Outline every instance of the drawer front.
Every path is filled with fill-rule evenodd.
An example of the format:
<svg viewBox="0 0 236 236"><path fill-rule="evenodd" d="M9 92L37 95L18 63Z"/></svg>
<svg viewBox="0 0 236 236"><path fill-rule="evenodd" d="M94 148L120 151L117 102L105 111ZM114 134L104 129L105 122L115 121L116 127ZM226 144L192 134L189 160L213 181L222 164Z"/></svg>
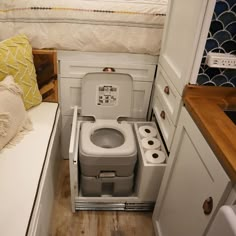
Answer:
<svg viewBox="0 0 236 236"><path fill-rule="evenodd" d="M154 96L153 103L153 111L154 113L160 128L168 150L170 150L174 134L175 128L175 127L170 118L166 110L162 105L157 96Z"/></svg>
<svg viewBox="0 0 236 236"><path fill-rule="evenodd" d="M163 69L159 66L158 65L158 70L156 78L155 87L155 92L158 98L161 102L165 108L166 112L169 116L173 123L176 124L180 108L181 100L181 98L177 91L170 81Z"/></svg>
<svg viewBox="0 0 236 236"><path fill-rule="evenodd" d="M119 73L123 73L130 74L135 81L153 81L156 67L155 65L145 65L135 64L131 65L127 64L119 64L110 62L108 65L108 63L90 62L88 63L80 61L60 61L59 66L59 73L61 77L70 78L83 78L85 74L93 72L102 72L106 68L113 68L115 72Z"/></svg>

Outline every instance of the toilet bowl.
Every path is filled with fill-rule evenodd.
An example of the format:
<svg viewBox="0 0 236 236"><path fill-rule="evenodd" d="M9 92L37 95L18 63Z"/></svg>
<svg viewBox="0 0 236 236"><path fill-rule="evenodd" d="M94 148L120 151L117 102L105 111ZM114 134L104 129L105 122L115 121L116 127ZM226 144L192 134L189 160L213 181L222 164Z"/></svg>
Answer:
<svg viewBox="0 0 236 236"><path fill-rule="evenodd" d="M98 176L102 172L108 172L106 171L115 172L115 176L127 176L132 175L133 171L137 158L137 152L134 134L131 124L125 123L118 123L117 121L107 120L99 120L94 123L87 122L82 123L81 129L80 142L80 157L81 171L83 175L88 176Z"/></svg>
<svg viewBox="0 0 236 236"><path fill-rule="evenodd" d="M112 73L105 72L107 73L92 73L86 74L82 81L82 96L81 98L82 116L92 116L96 120L93 122L86 121L82 123L80 132L79 159L81 172L83 176L92 177L98 177L108 173L112 176L119 177L127 177L133 175L135 164L137 160L137 151L135 138L132 125L126 122L118 122L119 117L131 117L132 93L132 78L128 74Z"/></svg>
<svg viewBox="0 0 236 236"><path fill-rule="evenodd" d="M136 151L136 145L133 130L131 124L125 123L118 123L117 121L107 120L99 120L94 123L87 122L82 123L80 139L81 139L80 146L81 151L88 155L99 156L103 155L104 156L115 156L118 154L122 156L126 156L133 155Z"/></svg>

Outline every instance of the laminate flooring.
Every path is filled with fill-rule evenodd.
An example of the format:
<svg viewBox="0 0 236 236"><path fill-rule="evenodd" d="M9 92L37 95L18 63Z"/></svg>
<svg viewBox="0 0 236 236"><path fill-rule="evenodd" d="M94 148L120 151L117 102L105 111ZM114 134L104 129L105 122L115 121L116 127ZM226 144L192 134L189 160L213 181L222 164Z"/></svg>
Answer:
<svg viewBox="0 0 236 236"><path fill-rule="evenodd" d="M54 203L51 222L50 236L153 236L154 234L151 217L152 217L152 212L135 212L113 211L79 211L75 213L72 213L71 208L70 196L69 175L69 164L68 160L63 160L61 164L58 178L58 182L56 192L56 197Z"/></svg>

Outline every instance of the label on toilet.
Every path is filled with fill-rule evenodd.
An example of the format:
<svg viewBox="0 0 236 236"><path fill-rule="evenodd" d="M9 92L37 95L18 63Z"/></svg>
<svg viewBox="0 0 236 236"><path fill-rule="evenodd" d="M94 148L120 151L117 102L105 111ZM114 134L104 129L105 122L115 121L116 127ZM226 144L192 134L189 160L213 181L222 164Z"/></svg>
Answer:
<svg viewBox="0 0 236 236"><path fill-rule="evenodd" d="M98 86L97 85L96 92L97 90L96 99L96 104L99 106L114 106L118 105L119 91L119 87L115 85L109 84L103 84Z"/></svg>

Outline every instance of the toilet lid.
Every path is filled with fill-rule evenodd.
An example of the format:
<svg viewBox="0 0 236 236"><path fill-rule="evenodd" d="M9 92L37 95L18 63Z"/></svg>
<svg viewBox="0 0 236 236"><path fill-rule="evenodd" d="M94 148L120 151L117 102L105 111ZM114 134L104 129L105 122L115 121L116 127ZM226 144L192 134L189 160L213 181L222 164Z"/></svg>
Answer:
<svg viewBox="0 0 236 236"><path fill-rule="evenodd" d="M116 119L120 117L131 117L132 94L133 84L133 80L131 76L127 74L120 73L104 72L99 72L97 73L89 73L84 76L82 80L81 106L81 112L82 116L92 116L98 119Z"/></svg>

